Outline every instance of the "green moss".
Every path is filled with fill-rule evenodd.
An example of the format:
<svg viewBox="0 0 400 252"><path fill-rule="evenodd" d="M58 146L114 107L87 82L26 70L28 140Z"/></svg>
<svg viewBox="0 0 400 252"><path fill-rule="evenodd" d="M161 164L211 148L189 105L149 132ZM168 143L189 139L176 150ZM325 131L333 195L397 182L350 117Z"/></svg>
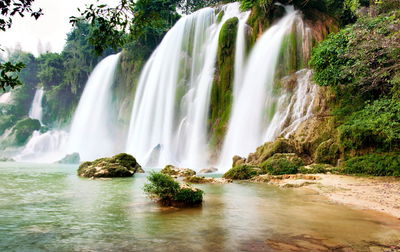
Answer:
<svg viewBox="0 0 400 252"><path fill-rule="evenodd" d="M223 175L223 178L237 180L246 180L256 176L260 174L261 170L260 168L253 166L244 165L240 165L232 168L227 172Z"/></svg>
<svg viewBox="0 0 400 252"><path fill-rule="evenodd" d="M28 140L31 136L34 131L40 130L41 126L40 122L39 121L34 119L27 118L19 121L15 125L12 130L12 145L21 146L23 146Z"/></svg>
<svg viewBox="0 0 400 252"><path fill-rule="evenodd" d="M268 159L277 153L296 153L296 148L292 145L288 139L281 138L277 138L274 142L268 142L261 146L257 148L256 153L252 154L250 159L254 159L256 162L260 164Z"/></svg>
<svg viewBox="0 0 400 252"><path fill-rule="evenodd" d="M285 154L281 153L278 153L271 157L267 160L261 165L263 172L272 175L273 175L296 174L301 166L305 164L303 162L296 154L290 153Z"/></svg>
<svg viewBox="0 0 400 252"><path fill-rule="evenodd" d="M77 172L79 176L91 178L94 177L110 178L111 177L130 177L137 173L144 172L139 164L137 163L135 158L128 154L122 153L109 158L101 158L91 162L85 162L80 165Z"/></svg>
<svg viewBox="0 0 400 252"><path fill-rule="evenodd" d="M223 10L218 14L217 21L218 25L222 20L223 17L225 13Z"/></svg>
<svg viewBox="0 0 400 252"><path fill-rule="evenodd" d="M208 181L209 180L204 177L193 176L189 176L185 178L184 181L188 183L192 183L197 184L207 183Z"/></svg>
<svg viewBox="0 0 400 252"><path fill-rule="evenodd" d="M234 17L235 18L228 19L223 25L219 37L218 52L217 57L216 72L212 89L211 94L209 117L209 123L210 141L212 146L217 147L222 143L222 139L225 133L230 114L232 103L232 98L234 75L234 71L235 49L238 24L238 18Z"/></svg>
<svg viewBox="0 0 400 252"><path fill-rule="evenodd" d="M348 174L362 174L378 176L400 176L400 153L384 153L380 154L370 154L358 157L353 158L345 162L342 168L341 172Z"/></svg>
<svg viewBox="0 0 400 252"><path fill-rule="evenodd" d="M326 141L321 143L316 150L315 155L315 162L318 163L336 165L340 155L339 145L332 140L328 140Z"/></svg>

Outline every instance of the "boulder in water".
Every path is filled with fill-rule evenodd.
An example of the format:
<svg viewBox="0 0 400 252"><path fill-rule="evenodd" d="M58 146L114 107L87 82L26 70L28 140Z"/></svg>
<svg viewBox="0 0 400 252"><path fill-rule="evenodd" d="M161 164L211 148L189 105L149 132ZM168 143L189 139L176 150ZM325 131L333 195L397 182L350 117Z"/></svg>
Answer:
<svg viewBox="0 0 400 252"><path fill-rule="evenodd" d="M124 177L130 177L137 173L145 173L141 167L137 162L135 158L128 154L122 153L109 158L101 158L91 162L85 162L81 164L78 170L78 175L82 177L95 178L101 178Z"/></svg>
<svg viewBox="0 0 400 252"><path fill-rule="evenodd" d="M218 171L218 169L213 167L209 168L203 169L199 171L200 174L213 173Z"/></svg>
<svg viewBox="0 0 400 252"><path fill-rule="evenodd" d="M56 163L61 164L79 164L80 162L80 157L79 153L72 153L67 155L62 159L56 162Z"/></svg>
<svg viewBox="0 0 400 252"><path fill-rule="evenodd" d="M192 176L196 175L196 172L193 170L186 168L179 168L171 165L167 165L166 167L161 170L161 173L175 177L183 177Z"/></svg>
<svg viewBox="0 0 400 252"><path fill-rule="evenodd" d="M233 181L232 179L220 178L205 177L193 176L188 176L190 177L186 177L182 180L185 182L193 184L225 184L232 183Z"/></svg>

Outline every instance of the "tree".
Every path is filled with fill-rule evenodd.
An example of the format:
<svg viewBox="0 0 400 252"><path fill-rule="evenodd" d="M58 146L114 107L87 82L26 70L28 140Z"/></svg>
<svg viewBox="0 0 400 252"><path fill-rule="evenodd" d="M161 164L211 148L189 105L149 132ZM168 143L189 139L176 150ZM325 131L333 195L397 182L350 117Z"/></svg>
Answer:
<svg viewBox="0 0 400 252"><path fill-rule="evenodd" d="M32 4L35 0L2 0L0 3L0 9L1 13L0 20L0 30L5 31L12 27L12 17L18 14L19 16L23 17L26 13L37 19L43 14L41 9L36 10L32 9ZM23 69L25 65L21 62L14 63L8 62L0 63L0 87L4 92L8 86L9 87L13 88L18 85L22 84L18 77L15 75Z"/></svg>

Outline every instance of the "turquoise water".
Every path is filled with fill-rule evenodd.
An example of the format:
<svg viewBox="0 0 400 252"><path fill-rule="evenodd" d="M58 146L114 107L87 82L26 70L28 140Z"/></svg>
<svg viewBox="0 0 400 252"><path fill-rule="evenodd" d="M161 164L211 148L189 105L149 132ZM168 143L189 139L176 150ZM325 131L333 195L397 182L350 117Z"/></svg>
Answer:
<svg viewBox="0 0 400 252"><path fill-rule="evenodd" d="M146 180L145 174L137 175L133 178L98 180L83 179L76 176L77 166L24 164L18 163L0 163L0 251L274 251L292 248L299 249L293 251L310 251L309 248L322 251L332 249L347 251L368 251L370 246L383 245L400 245L400 221L387 217L374 215L327 202L310 192L288 189L282 189L262 184L238 183L223 185L205 185L197 186L205 191L204 205L200 208L184 209L164 208L148 200L141 190Z"/></svg>

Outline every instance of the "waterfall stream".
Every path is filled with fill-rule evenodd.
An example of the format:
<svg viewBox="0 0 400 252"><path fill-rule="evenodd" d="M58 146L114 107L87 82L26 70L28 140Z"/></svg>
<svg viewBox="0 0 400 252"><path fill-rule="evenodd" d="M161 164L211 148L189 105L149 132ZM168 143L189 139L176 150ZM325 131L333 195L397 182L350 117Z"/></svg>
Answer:
<svg viewBox="0 0 400 252"><path fill-rule="evenodd" d="M113 133L111 104L112 90L111 90L115 75L115 71L119 61L119 54L109 56L101 61L94 69L86 85L75 113L73 119L70 131L68 146L68 153L76 152L80 154L81 160L91 160L102 157L113 155L116 143L113 140Z"/></svg>
<svg viewBox="0 0 400 252"><path fill-rule="evenodd" d="M237 17L241 20L248 18L239 11L239 3L232 3L222 7L224 14L222 20L218 24L216 11L211 8L205 8L182 18L178 22L167 34L147 63L142 72L134 102L128 139L127 151L137 157L139 162L146 164L150 159L154 165L161 166L168 164L197 168L205 167L209 161L207 124L211 90L214 77L216 59L217 55L219 33L224 22L230 18ZM151 155L156 151L158 152L157 160ZM241 56L245 52L239 52Z"/></svg>
<svg viewBox="0 0 400 252"><path fill-rule="evenodd" d="M38 88L35 93L35 95L29 112L29 116L30 118L39 120L42 125L42 113L43 115L42 103L44 92L43 88Z"/></svg>

